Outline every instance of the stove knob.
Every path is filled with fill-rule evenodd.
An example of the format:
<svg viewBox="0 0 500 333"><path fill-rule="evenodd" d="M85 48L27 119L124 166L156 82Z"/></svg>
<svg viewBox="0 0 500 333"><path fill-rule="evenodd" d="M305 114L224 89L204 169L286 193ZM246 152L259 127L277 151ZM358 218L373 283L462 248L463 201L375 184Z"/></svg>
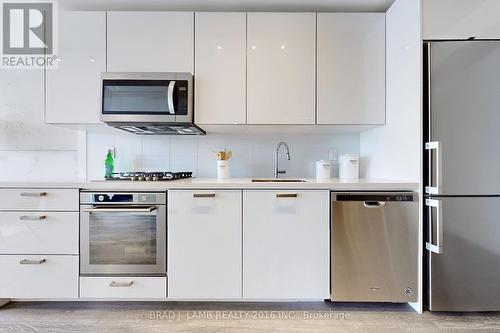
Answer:
<svg viewBox="0 0 500 333"><path fill-rule="evenodd" d="M158 181L159 179L159 177L157 176L155 176L151 179L154 181Z"/></svg>
<svg viewBox="0 0 500 333"><path fill-rule="evenodd" d="M98 198L99 201L103 201L104 200L104 196L103 195L99 195Z"/></svg>

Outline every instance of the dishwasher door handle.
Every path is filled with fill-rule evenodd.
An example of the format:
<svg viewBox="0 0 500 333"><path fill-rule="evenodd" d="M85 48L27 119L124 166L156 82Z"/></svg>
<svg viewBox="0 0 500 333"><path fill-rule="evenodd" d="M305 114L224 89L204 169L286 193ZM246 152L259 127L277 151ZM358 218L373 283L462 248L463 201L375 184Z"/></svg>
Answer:
<svg viewBox="0 0 500 333"><path fill-rule="evenodd" d="M383 208L386 204L386 202L384 201L366 201L363 203L364 207L369 208Z"/></svg>

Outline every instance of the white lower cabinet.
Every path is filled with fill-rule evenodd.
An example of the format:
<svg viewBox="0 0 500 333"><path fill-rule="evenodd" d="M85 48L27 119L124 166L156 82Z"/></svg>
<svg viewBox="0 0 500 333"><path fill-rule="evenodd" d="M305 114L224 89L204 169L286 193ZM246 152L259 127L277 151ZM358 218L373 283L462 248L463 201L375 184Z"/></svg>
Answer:
<svg viewBox="0 0 500 333"><path fill-rule="evenodd" d="M0 298L25 298L29 299L46 298L58 299L67 298L78 298L79 257L70 255L0 255Z"/></svg>
<svg viewBox="0 0 500 333"><path fill-rule="evenodd" d="M80 298L101 299L162 299L166 298L166 277L80 277Z"/></svg>
<svg viewBox="0 0 500 333"><path fill-rule="evenodd" d="M174 190L168 192L168 257L167 261L168 287L168 297L174 299L241 299L242 244L241 223L241 190L216 191Z"/></svg>
<svg viewBox="0 0 500 333"><path fill-rule="evenodd" d="M24 211L28 210L47 211L79 211L79 189L27 189L0 189L0 210L6 210L15 211L19 210Z"/></svg>
<svg viewBox="0 0 500 333"><path fill-rule="evenodd" d="M25 212L0 212L0 254L21 254L25 253L34 254L69 254L78 255L79 251L78 247L79 241L79 212L37 212L27 211Z"/></svg>
<svg viewBox="0 0 500 333"><path fill-rule="evenodd" d="M284 299L307 300L321 300L329 298L329 214L330 198L329 191L299 191L249 190L243 192L243 298L259 300L277 300Z"/></svg>

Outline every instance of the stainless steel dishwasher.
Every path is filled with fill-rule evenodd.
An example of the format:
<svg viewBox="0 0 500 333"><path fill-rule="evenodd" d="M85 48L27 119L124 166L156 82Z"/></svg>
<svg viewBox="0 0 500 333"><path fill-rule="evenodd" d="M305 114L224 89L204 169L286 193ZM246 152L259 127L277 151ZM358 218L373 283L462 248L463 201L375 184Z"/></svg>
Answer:
<svg viewBox="0 0 500 333"><path fill-rule="evenodd" d="M331 300L336 301L379 302L413 302L417 300L418 292L418 216L419 212L417 194L413 192L354 192L350 193L332 192L331 221L332 225L331 260Z"/></svg>

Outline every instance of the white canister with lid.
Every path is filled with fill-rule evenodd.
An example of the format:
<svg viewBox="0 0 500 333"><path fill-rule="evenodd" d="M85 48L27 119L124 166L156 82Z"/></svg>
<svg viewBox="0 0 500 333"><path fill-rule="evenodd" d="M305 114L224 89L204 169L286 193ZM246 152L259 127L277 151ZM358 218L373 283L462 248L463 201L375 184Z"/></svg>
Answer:
<svg viewBox="0 0 500 333"><path fill-rule="evenodd" d="M230 168L229 161L227 160L217 160L217 178L220 179L229 179L230 177Z"/></svg>
<svg viewBox="0 0 500 333"><path fill-rule="evenodd" d="M327 179L331 178L331 173L332 165L331 161L325 160L318 160L320 161L316 161L316 178L319 179Z"/></svg>
<svg viewBox="0 0 500 333"><path fill-rule="evenodd" d="M339 161L339 178L346 179L359 179L359 156L351 154L345 154L340 156Z"/></svg>

